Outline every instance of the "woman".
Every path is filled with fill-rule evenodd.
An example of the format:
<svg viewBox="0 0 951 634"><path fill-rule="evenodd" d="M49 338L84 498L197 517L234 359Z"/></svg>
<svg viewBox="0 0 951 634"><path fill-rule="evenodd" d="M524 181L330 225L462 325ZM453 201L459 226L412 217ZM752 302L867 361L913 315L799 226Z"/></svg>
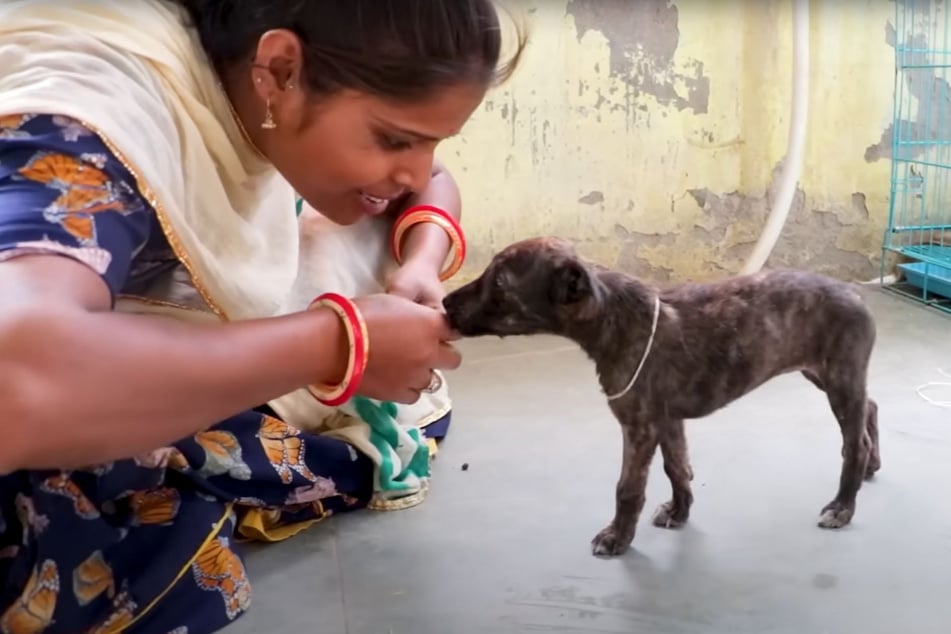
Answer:
<svg viewBox="0 0 951 634"><path fill-rule="evenodd" d="M463 245L458 194L451 176L432 159L438 142L457 133L493 84L509 75L524 42L508 64L500 64L500 28L491 0L261 0L138 1L9 0L0 7L0 412L6 422L0 452L0 632L213 632L247 610L251 591L232 541L238 536L281 539L329 514L421 492L426 466L416 464L425 444L415 426L448 417L448 404L439 374L461 362L438 306L442 281L459 262ZM395 415L377 400L398 403L399 438L384 427ZM397 259L383 256L392 229ZM294 211L296 191L304 203L300 219Z"/></svg>

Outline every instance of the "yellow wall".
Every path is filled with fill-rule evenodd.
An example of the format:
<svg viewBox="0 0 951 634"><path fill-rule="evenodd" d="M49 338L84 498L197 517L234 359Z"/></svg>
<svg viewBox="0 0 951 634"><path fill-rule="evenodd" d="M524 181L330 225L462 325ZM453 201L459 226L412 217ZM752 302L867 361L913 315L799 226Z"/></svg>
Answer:
<svg viewBox="0 0 951 634"><path fill-rule="evenodd" d="M760 233L768 212L767 194L786 147L791 96L792 41L791 2L774 0L709 2L688 0L518 0L514 3L530 22L531 42L520 69L511 82L491 93L461 136L443 145L438 156L448 164L463 188L465 223L472 251L462 279L477 274L496 250L517 239L538 234L555 234L575 239L582 253L601 262L657 281L708 278L738 271ZM811 80L810 117L801 190L770 265L805 266L844 277L867 279L876 275L882 232L887 218L890 162L873 150L892 120L893 49L886 41L886 27L893 19L895 3L884 0L824 2L811 1Z"/></svg>

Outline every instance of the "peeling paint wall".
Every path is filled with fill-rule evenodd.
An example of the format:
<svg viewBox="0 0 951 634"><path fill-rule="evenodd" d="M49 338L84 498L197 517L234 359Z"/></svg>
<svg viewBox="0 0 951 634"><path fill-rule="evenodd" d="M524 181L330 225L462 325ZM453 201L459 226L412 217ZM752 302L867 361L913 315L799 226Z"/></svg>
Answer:
<svg viewBox="0 0 951 634"><path fill-rule="evenodd" d="M450 166L462 186L471 254L461 279L477 274L496 250L515 240L532 235L555 234L576 240L582 253L601 262L657 281L713 278L738 271L763 229L786 148L791 100L792 20L789 0L707 2L690 0L517 0L517 8L529 21L532 42L512 82L491 93L461 136L443 145L438 155ZM887 219L889 182L888 139L892 108L894 29L889 29L896 5L887 0L825 2L811 1L811 57L810 116L804 168L788 222L768 265L802 266L850 279L868 279L876 275L882 234Z"/></svg>

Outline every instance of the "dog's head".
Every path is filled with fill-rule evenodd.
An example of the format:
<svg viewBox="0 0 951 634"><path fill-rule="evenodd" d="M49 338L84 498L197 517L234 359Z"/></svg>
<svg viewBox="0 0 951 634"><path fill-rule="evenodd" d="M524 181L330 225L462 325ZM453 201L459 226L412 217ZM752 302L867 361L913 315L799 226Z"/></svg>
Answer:
<svg viewBox="0 0 951 634"><path fill-rule="evenodd" d="M504 336L527 335L544 333L566 335L572 325L594 318L603 292L593 266L582 260L569 242L555 238L539 237L514 243L497 254L478 278L447 295L443 302L451 327L461 335L468 337L488 335Z"/></svg>

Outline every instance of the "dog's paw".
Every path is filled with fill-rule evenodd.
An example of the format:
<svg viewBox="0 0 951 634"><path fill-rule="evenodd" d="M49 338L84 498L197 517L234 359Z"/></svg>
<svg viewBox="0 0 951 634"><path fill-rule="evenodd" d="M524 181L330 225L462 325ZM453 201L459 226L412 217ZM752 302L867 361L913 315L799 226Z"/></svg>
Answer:
<svg viewBox="0 0 951 634"><path fill-rule="evenodd" d="M854 513L854 508L849 508L839 502L834 501L823 508L821 514L817 523L819 527L829 529L836 529L841 528L850 523Z"/></svg>
<svg viewBox="0 0 951 634"><path fill-rule="evenodd" d="M677 508L673 501L667 501L657 507L653 515L652 520L653 525L658 527L670 529L676 529L680 528L687 522L689 509Z"/></svg>
<svg viewBox="0 0 951 634"><path fill-rule="evenodd" d="M632 539L624 539L618 535L613 525L611 525L600 531L594 538L591 543L593 555L603 557L611 557L623 554L629 547Z"/></svg>

